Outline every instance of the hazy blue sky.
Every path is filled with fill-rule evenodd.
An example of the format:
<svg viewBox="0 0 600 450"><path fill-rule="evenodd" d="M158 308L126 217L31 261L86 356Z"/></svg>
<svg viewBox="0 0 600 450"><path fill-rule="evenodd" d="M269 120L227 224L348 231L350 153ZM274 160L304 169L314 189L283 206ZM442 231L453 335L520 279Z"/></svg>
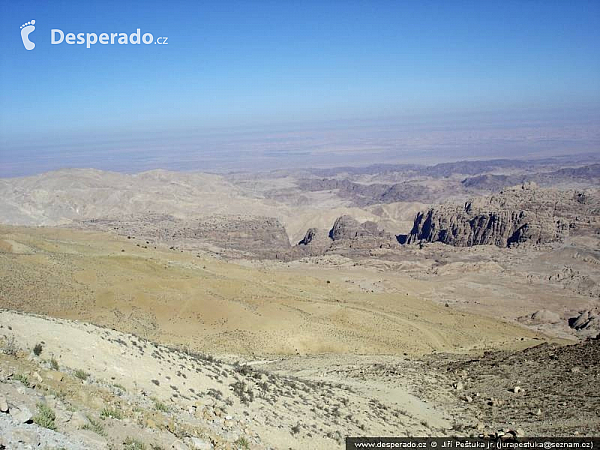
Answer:
<svg viewBox="0 0 600 450"><path fill-rule="evenodd" d="M537 129L565 129L582 152L597 148L600 101L600 1L411 1L317 1L313 2L275 1L213 2L172 0L152 1L29 1L0 0L0 177L71 165L103 166L103 151L124 160L151 147L164 161L177 160L180 147L202 168L203 155L242 151L261 151L263 141L274 152L279 151L272 133L287 141L301 129L303 138L294 140L293 152L309 153L324 142L319 136L322 122L338 131L324 140L331 146L346 146L366 152L376 143L378 119L385 122L388 150L411 148L399 138L409 131L413 139L431 139L430 131L459 117L468 118L466 132L537 124ZM168 45L80 45L50 45L51 28L76 33L145 32L168 37ZM27 52L21 42L20 25L35 18L36 30L30 35L36 49ZM363 120L370 125L364 135L356 131ZM25 168L38 158L37 170ZM149 157L144 168L159 164ZM352 141L342 130L352 128Z"/></svg>

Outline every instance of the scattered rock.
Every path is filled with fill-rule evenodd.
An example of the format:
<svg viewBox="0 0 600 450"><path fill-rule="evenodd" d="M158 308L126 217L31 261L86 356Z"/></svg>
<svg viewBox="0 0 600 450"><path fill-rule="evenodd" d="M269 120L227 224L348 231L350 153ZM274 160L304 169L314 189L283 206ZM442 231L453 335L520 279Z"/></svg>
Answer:
<svg viewBox="0 0 600 450"><path fill-rule="evenodd" d="M20 423L28 423L32 422L33 415L29 409L25 406L19 406L21 407L11 408L10 411L11 416Z"/></svg>
<svg viewBox="0 0 600 450"><path fill-rule="evenodd" d="M569 319L569 326L573 329L580 331L585 331L593 333L600 330L600 309L596 308L591 310L585 310L581 312L575 317Z"/></svg>
<svg viewBox="0 0 600 450"><path fill-rule="evenodd" d="M213 449L213 445L209 441L195 437L191 437L190 440L191 448L198 450L211 450Z"/></svg>
<svg viewBox="0 0 600 450"><path fill-rule="evenodd" d="M179 440L177 440L172 443L171 448L173 450L189 450L189 448L186 444Z"/></svg>
<svg viewBox="0 0 600 450"><path fill-rule="evenodd" d="M69 423L78 429L82 428L87 425L89 421L87 418L83 413L79 412L74 412L69 421Z"/></svg>
<svg viewBox="0 0 600 450"><path fill-rule="evenodd" d="M61 372L53 370L46 372L46 379L54 381L59 382L63 381L64 376Z"/></svg>
<svg viewBox="0 0 600 450"><path fill-rule="evenodd" d="M12 432L12 441L18 445L18 447L15 446L14 448L36 448L40 446L40 440L38 434L34 430L26 429L17 429Z"/></svg>
<svg viewBox="0 0 600 450"><path fill-rule="evenodd" d="M7 413L9 410L8 404L5 397L4 396L0 396L0 412Z"/></svg>

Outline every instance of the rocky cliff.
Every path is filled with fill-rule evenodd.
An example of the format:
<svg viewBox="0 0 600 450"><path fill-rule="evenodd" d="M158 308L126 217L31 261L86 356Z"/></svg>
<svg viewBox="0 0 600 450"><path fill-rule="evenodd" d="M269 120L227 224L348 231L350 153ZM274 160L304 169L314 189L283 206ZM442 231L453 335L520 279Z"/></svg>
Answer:
<svg viewBox="0 0 600 450"><path fill-rule="evenodd" d="M334 241L344 239L351 239L365 237L383 236L382 232L379 231L376 222L368 221L361 223L352 217L347 215L343 215L336 220L329 234Z"/></svg>
<svg viewBox="0 0 600 450"><path fill-rule="evenodd" d="M599 197L597 191L582 192L574 191L561 191L550 189L541 189L531 182L521 186L509 188L495 195L475 199L467 202L463 205L442 205L417 214L407 243L420 241L431 242L440 242L460 247L492 244L503 247L524 243L546 243L560 241L569 234L569 230L579 226L597 223L599 212Z"/></svg>
<svg viewBox="0 0 600 450"><path fill-rule="evenodd" d="M324 249L328 248L331 244L331 239L329 236L327 231L322 229L312 227L308 229L304 236L302 240L298 242L298 246L308 246L315 249Z"/></svg>

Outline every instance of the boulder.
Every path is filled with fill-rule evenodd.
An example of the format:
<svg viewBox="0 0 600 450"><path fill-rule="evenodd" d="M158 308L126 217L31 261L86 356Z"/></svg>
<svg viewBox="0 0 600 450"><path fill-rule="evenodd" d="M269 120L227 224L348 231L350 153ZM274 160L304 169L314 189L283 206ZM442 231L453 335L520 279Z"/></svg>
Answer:
<svg viewBox="0 0 600 450"><path fill-rule="evenodd" d="M582 311L576 316L570 319L569 320L569 326L574 329L578 331L589 331L594 332L600 330L600 311L596 309Z"/></svg>
<svg viewBox="0 0 600 450"><path fill-rule="evenodd" d="M20 423L28 423L32 422L33 416L31 412L27 407L23 405L24 406L14 407L10 408L10 413L13 418Z"/></svg>
<svg viewBox="0 0 600 450"><path fill-rule="evenodd" d="M9 410L8 404L6 399L4 396L0 396L0 412L7 413Z"/></svg>
<svg viewBox="0 0 600 450"><path fill-rule="evenodd" d="M211 442L207 440L196 437L192 437L189 442L192 449L201 450L212 450L213 446Z"/></svg>
<svg viewBox="0 0 600 450"><path fill-rule="evenodd" d="M532 322L537 323L557 323L561 321L560 317L557 313L544 309L534 312L531 317Z"/></svg>

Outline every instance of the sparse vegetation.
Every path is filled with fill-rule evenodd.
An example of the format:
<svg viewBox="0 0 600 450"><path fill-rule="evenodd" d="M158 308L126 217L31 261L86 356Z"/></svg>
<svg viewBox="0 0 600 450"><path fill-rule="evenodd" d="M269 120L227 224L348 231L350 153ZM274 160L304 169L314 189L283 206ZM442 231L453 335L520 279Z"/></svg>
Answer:
<svg viewBox="0 0 600 450"><path fill-rule="evenodd" d="M33 352L35 356L40 356L43 350L43 347L41 343L37 343L33 348Z"/></svg>
<svg viewBox="0 0 600 450"><path fill-rule="evenodd" d="M27 376L23 374L17 374L13 377L17 380L21 382L24 386L29 387L31 385Z"/></svg>
<svg viewBox="0 0 600 450"><path fill-rule="evenodd" d="M241 449L246 450L250 448L250 446L249 442L246 438L241 436L234 442L234 445L239 449Z"/></svg>
<svg viewBox="0 0 600 450"><path fill-rule="evenodd" d="M59 365L57 361L53 356L49 361L51 369L58 371L59 369Z"/></svg>
<svg viewBox="0 0 600 450"><path fill-rule="evenodd" d="M78 369L74 372L74 376L79 379L83 381L87 380L89 378L90 374L80 369Z"/></svg>
<svg viewBox="0 0 600 450"><path fill-rule="evenodd" d="M64 401L66 398L66 392L62 390L56 390L49 388L47 390L48 395L53 395L59 400L64 402Z"/></svg>
<svg viewBox="0 0 600 450"><path fill-rule="evenodd" d="M38 403L37 408L38 412L33 418L33 422L42 427L47 428L53 430L57 430L55 422L56 416L53 410L47 405L43 403Z"/></svg>
<svg viewBox="0 0 600 450"><path fill-rule="evenodd" d="M232 388L233 392L240 400L243 404L247 405L254 400L254 394L250 387L246 383L242 381L237 381L229 386Z"/></svg>
<svg viewBox="0 0 600 450"><path fill-rule="evenodd" d="M146 449L146 445L142 442L136 439L131 437L127 437L123 443L124 447L124 449L129 450L144 450Z"/></svg>
<svg viewBox="0 0 600 450"><path fill-rule="evenodd" d="M234 367L234 369L236 372L246 376L252 374L253 370L252 366L246 365L241 365L237 362L235 362Z"/></svg>
<svg viewBox="0 0 600 450"><path fill-rule="evenodd" d="M122 412L120 410L116 409L107 408L105 407L101 412L100 417L103 419L108 418L112 418L120 420L123 418Z"/></svg>
<svg viewBox="0 0 600 450"><path fill-rule="evenodd" d="M106 433L102 425L99 421L94 420L92 417L88 416L87 415L88 423L83 426L82 429L89 430L101 436L106 436Z"/></svg>
<svg viewBox="0 0 600 450"><path fill-rule="evenodd" d="M156 410L163 412L168 412L169 410L168 406L166 405L156 398L153 398L154 405Z"/></svg>
<svg viewBox="0 0 600 450"><path fill-rule="evenodd" d="M218 390L213 388L209 388L207 391L207 394L218 400L222 400L223 398L223 394L222 392Z"/></svg>
<svg viewBox="0 0 600 450"><path fill-rule="evenodd" d="M16 356L18 349L18 348L15 341L14 336L11 336L6 339L6 342L3 350L4 354L11 356Z"/></svg>

